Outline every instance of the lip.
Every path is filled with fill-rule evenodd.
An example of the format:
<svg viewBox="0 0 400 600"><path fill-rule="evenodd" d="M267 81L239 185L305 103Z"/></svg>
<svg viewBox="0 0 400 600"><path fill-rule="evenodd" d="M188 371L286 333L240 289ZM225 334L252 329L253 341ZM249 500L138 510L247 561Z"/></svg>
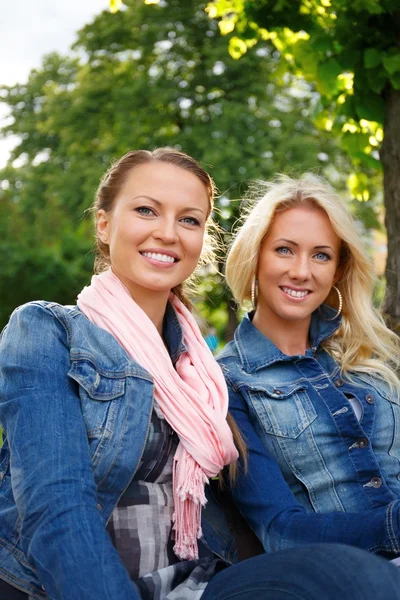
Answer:
<svg viewBox="0 0 400 600"><path fill-rule="evenodd" d="M170 250L168 250L161 248L147 248L143 249L140 249L139 251L141 255L145 252L149 253L153 253L164 254L164 255L172 257L177 260L181 260L180 259L179 255L175 252Z"/></svg>
<svg viewBox="0 0 400 600"><path fill-rule="evenodd" d="M290 299L290 301L297 302L302 302L306 300L312 293L312 291L306 288L296 288L292 286L279 286L280 289L287 299ZM305 296L301 297L296 297L292 296L286 292L283 288L286 288L296 292L308 292Z"/></svg>
<svg viewBox="0 0 400 600"><path fill-rule="evenodd" d="M149 249L144 249L139 251L139 252L143 259L149 264L157 267L163 269L170 269L174 267L180 260L179 256L174 252L169 250L159 249L161 248L153 249L154 248ZM174 262L166 262L162 261L143 255L144 251L146 253L161 254L175 259Z"/></svg>

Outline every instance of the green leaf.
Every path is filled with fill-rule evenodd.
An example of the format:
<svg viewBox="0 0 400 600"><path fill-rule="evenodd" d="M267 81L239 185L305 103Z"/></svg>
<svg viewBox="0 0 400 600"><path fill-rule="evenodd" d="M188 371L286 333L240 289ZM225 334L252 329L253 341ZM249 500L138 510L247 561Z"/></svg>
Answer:
<svg viewBox="0 0 400 600"><path fill-rule="evenodd" d="M111 13L115 13L119 11L122 5L122 0L110 0L109 3L109 9Z"/></svg>
<svg viewBox="0 0 400 600"><path fill-rule="evenodd" d="M230 18L225 18L227 19L223 19L218 22L218 26L222 35L226 35L230 33L234 30L235 26L235 20Z"/></svg>
<svg viewBox="0 0 400 600"><path fill-rule="evenodd" d="M319 65L317 69L317 88L320 93L329 97L333 96L339 90L339 86L338 75L340 75L342 71L341 65L339 63L335 58L331 58L326 62Z"/></svg>
<svg viewBox="0 0 400 600"><path fill-rule="evenodd" d="M353 133L347 132L342 135L341 142L342 147L354 158L361 159L365 153L364 149L369 145L369 134L359 133L357 132Z"/></svg>
<svg viewBox="0 0 400 600"><path fill-rule="evenodd" d="M239 38L235 36L230 39L228 48L230 56L234 59L236 60L240 58L241 58L241 56L247 52L247 46L245 42Z"/></svg>
<svg viewBox="0 0 400 600"><path fill-rule="evenodd" d="M397 72L391 76L390 81L394 89L399 90L400 90L400 72Z"/></svg>
<svg viewBox="0 0 400 600"><path fill-rule="evenodd" d="M385 103L382 97L376 94L370 94L368 95L362 95L355 98L356 108L357 115L359 119L365 119L369 121L374 121L379 123L383 122L385 114Z"/></svg>
<svg viewBox="0 0 400 600"><path fill-rule="evenodd" d="M361 52L353 48L347 48L343 51L342 51L338 57L343 71L354 71L360 62L361 58Z"/></svg>
<svg viewBox="0 0 400 600"><path fill-rule="evenodd" d="M333 40L331 36L324 33L325 34L318 34L311 37L309 43L312 47L313 51L321 52L325 54L327 51L331 51L333 48Z"/></svg>
<svg viewBox="0 0 400 600"><path fill-rule="evenodd" d="M382 61L385 68L387 72L391 75L392 75L397 72L400 71L400 53L389 56L387 56L383 57Z"/></svg>
<svg viewBox="0 0 400 600"><path fill-rule="evenodd" d="M358 118L356 111L355 95L347 95L344 103L337 106L337 115L344 115L348 118L351 118L355 120Z"/></svg>
<svg viewBox="0 0 400 600"><path fill-rule="evenodd" d="M381 14L386 10L381 5L381 0L353 0L352 5L353 9L358 12L364 13L366 12L372 14L379 15L377 14Z"/></svg>
<svg viewBox="0 0 400 600"><path fill-rule="evenodd" d="M381 64L382 63L383 53L379 52L376 48L369 48L364 51L364 66L369 69L377 66Z"/></svg>
<svg viewBox="0 0 400 600"><path fill-rule="evenodd" d="M364 153L361 159L362 164L370 168L372 168L380 172L383 170L382 164L381 161L375 158L369 154Z"/></svg>
<svg viewBox="0 0 400 600"><path fill-rule="evenodd" d="M304 40L299 40L293 47L292 51L294 55L297 62L304 72L304 75L309 79L316 79L317 73L318 61L312 48L308 42Z"/></svg>
<svg viewBox="0 0 400 600"><path fill-rule="evenodd" d="M351 196L355 198L360 201L367 201L370 197L369 186L369 182L367 177L365 173L359 172L354 172L349 175L347 182L347 186Z"/></svg>
<svg viewBox="0 0 400 600"><path fill-rule="evenodd" d="M377 94L381 93L389 79L387 72L381 67L375 67L377 68L367 70L365 71L367 82L368 87L368 91L371 90ZM361 94L361 90L359 90Z"/></svg>

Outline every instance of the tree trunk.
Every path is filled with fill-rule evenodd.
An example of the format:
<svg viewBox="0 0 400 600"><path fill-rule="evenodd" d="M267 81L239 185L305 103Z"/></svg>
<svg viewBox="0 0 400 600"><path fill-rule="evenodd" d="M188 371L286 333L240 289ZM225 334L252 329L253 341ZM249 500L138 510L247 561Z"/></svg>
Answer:
<svg viewBox="0 0 400 600"><path fill-rule="evenodd" d="M385 223L387 229L388 247L388 255L386 267L386 295L384 309L388 317L390 327L400 334L400 91L389 87L386 96L386 115L384 125L384 138L382 146L381 157L383 167L384 183Z"/></svg>

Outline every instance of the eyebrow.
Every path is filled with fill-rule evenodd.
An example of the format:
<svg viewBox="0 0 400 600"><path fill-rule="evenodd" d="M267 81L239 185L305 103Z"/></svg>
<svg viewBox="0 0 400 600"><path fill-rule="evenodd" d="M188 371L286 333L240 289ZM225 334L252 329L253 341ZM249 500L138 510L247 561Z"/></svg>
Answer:
<svg viewBox="0 0 400 600"><path fill-rule="evenodd" d="M296 247L300 246L299 245L297 242L284 238L280 238L276 240L275 239L275 243L280 242L285 242L291 244ZM334 248L328 245L316 245L318 246L314 246L313 249L329 249L333 252L335 252Z"/></svg>
<svg viewBox="0 0 400 600"><path fill-rule="evenodd" d="M133 200L137 200L137 199L141 198L149 200L153 202L158 206L160 207L164 204L163 203L156 199L152 197L145 195L139 195L135 197L134 196ZM195 211L204 214L203 210L197 207L184 207L181 212L191 211Z"/></svg>

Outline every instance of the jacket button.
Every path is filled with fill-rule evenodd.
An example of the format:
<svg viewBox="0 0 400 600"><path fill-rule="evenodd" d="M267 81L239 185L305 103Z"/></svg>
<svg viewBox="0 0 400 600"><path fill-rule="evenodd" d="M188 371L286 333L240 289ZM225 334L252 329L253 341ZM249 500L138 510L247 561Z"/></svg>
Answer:
<svg viewBox="0 0 400 600"><path fill-rule="evenodd" d="M102 509L102 505L98 503L97 506L97 507L101 512Z"/></svg>
<svg viewBox="0 0 400 600"><path fill-rule="evenodd" d="M373 477L370 482L372 486L372 487L376 488L380 488L382 485L382 479L379 477Z"/></svg>
<svg viewBox="0 0 400 600"><path fill-rule="evenodd" d="M365 400L370 404L374 404L375 400L374 396L372 394L368 393L367 395L366 393Z"/></svg>
<svg viewBox="0 0 400 600"><path fill-rule="evenodd" d="M359 448L366 448L368 445L368 439L366 438L361 438L357 441Z"/></svg>
<svg viewBox="0 0 400 600"><path fill-rule="evenodd" d="M341 387L344 383L343 379L340 378L338 379L334 382L334 384L336 387Z"/></svg>
<svg viewBox="0 0 400 600"><path fill-rule="evenodd" d="M278 395L281 395L282 394L281 390L274 388L273 392Z"/></svg>

